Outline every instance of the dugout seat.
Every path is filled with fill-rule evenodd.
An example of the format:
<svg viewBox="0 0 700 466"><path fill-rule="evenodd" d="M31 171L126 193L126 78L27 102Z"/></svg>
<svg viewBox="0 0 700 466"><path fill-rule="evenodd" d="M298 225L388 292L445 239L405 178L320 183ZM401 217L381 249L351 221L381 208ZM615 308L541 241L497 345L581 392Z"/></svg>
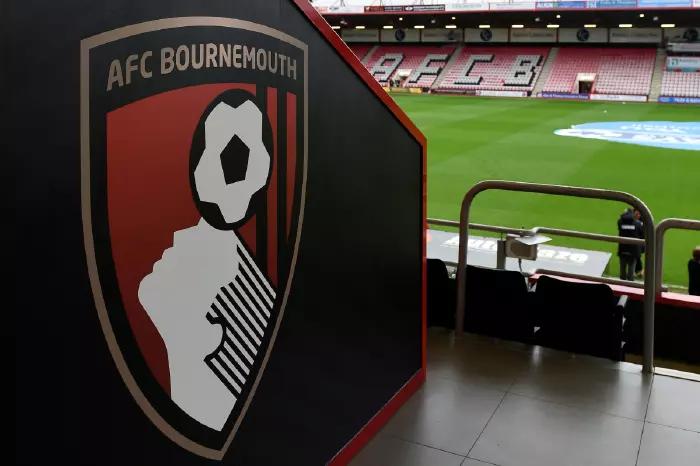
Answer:
<svg viewBox="0 0 700 466"><path fill-rule="evenodd" d="M531 303L532 299L526 280L520 272L494 269L474 266L468 266L466 280L466 302L464 331L483 334L500 338L530 343L533 337L534 323Z"/></svg>
<svg viewBox="0 0 700 466"><path fill-rule="evenodd" d="M382 45L376 48L370 55L364 57L366 68L371 72L375 64L379 63L380 59L388 54L401 57L400 63L390 76L384 76L385 79L379 76L375 76L378 82L384 84L397 77L400 70L407 70L412 71L419 66L428 55L435 55L446 56L445 60L435 60L431 62L431 67L439 67L441 72L456 48L455 44L431 45ZM409 78L403 82L402 87L408 87L427 88L431 86L439 74L423 75L417 81L413 81Z"/></svg>
<svg viewBox="0 0 700 466"><path fill-rule="evenodd" d="M429 328L435 326L439 327L454 328L454 287L450 280L447 268L444 262L438 259L427 259L427 324Z"/></svg>
<svg viewBox="0 0 700 466"><path fill-rule="evenodd" d="M604 284L582 283L561 280L546 276L538 278L535 290L534 299L537 323L539 327L535 335L535 342L541 345L567 351L620 360L624 359L624 344L623 340L624 320L623 315L628 296L617 298L610 287Z"/></svg>

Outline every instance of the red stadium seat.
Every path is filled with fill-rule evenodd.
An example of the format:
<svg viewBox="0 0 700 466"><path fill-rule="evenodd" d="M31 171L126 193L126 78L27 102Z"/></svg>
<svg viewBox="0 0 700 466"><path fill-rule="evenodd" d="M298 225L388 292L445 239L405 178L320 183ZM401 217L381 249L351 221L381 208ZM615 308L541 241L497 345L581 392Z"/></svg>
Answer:
<svg viewBox="0 0 700 466"><path fill-rule="evenodd" d="M700 97L700 72L664 71L661 93L662 96L685 97Z"/></svg>
<svg viewBox="0 0 700 466"><path fill-rule="evenodd" d="M362 61L373 46L374 45L362 44L349 44L349 47L358 58L358 59Z"/></svg>
<svg viewBox="0 0 700 466"><path fill-rule="evenodd" d="M543 92L577 93L576 84L576 78L579 73L592 73L596 74L593 91L600 94L637 95L649 95L656 53L655 49L647 48L629 48L621 49L599 48L578 48L572 47L560 49L554 61L548 80L543 88Z"/></svg>

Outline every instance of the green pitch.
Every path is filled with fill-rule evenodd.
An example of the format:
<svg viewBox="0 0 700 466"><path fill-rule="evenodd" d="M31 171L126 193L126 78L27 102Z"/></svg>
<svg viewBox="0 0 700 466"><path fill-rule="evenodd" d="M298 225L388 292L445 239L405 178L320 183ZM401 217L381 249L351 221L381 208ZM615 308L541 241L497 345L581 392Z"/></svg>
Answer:
<svg viewBox="0 0 700 466"><path fill-rule="evenodd" d="M528 99L508 99L429 95L394 95L395 99L428 138L428 216L457 220L463 194L480 179L499 179L592 187L625 191L638 196L649 206L657 221L666 217L700 218L700 151L666 149L554 135L554 130L590 122L619 121L700 121L700 107L676 105L555 101ZM616 221L625 206L607 201L576 199L520 193L486 192L478 196L473 206L472 222L519 227L549 226L610 234L616 234ZM686 265L693 247L700 244L700 233L671 230L666 236L664 282L687 287ZM616 276L619 272L615 244L556 237L551 244L614 252L607 273Z"/></svg>

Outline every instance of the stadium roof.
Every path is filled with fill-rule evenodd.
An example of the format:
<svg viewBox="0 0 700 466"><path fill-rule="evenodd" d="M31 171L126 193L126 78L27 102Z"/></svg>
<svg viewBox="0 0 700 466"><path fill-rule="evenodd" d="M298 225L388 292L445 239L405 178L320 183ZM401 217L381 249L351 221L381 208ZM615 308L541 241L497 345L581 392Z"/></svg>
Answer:
<svg viewBox="0 0 700 466"><path fill-rule="evenodd" d="M462 27L475 27L486 22L494 27L506 27L512 24L523 24L527 27L541 27L554 20L563 27L581 27L585 24L597 24L601 27L615 27L621 23L629 23L636 27L657 27L664 23L673 23L680 27L698 27L700 23L700 0L599 0L600 7L593 9L589 6L595 2L585 1L505 1L473 0L468 2L452 0L439 1L385 0L381 2L368 0L317 0L312 2L315 8L321 12L331 25L347 27L362 25L369 27L380 27L389 25L405 27L420 25L427 27L441 27L452 24Z"/></svg>

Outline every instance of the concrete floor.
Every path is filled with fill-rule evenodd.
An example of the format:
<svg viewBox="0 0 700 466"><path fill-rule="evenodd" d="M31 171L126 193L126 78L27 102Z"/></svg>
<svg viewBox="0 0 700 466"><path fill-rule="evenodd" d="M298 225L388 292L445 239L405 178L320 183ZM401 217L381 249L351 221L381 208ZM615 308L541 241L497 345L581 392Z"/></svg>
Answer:
<svg viewBox="0 0 700 466"><path fill-rule="evenodd" d="M374 439L360 452L350 465L465 466L635 466L700 466L700 382L691 381L659 375L642 375L639 366L470 335L455 342L447 331L430 329L428 341L428 381L400 410Z"/></svg>

